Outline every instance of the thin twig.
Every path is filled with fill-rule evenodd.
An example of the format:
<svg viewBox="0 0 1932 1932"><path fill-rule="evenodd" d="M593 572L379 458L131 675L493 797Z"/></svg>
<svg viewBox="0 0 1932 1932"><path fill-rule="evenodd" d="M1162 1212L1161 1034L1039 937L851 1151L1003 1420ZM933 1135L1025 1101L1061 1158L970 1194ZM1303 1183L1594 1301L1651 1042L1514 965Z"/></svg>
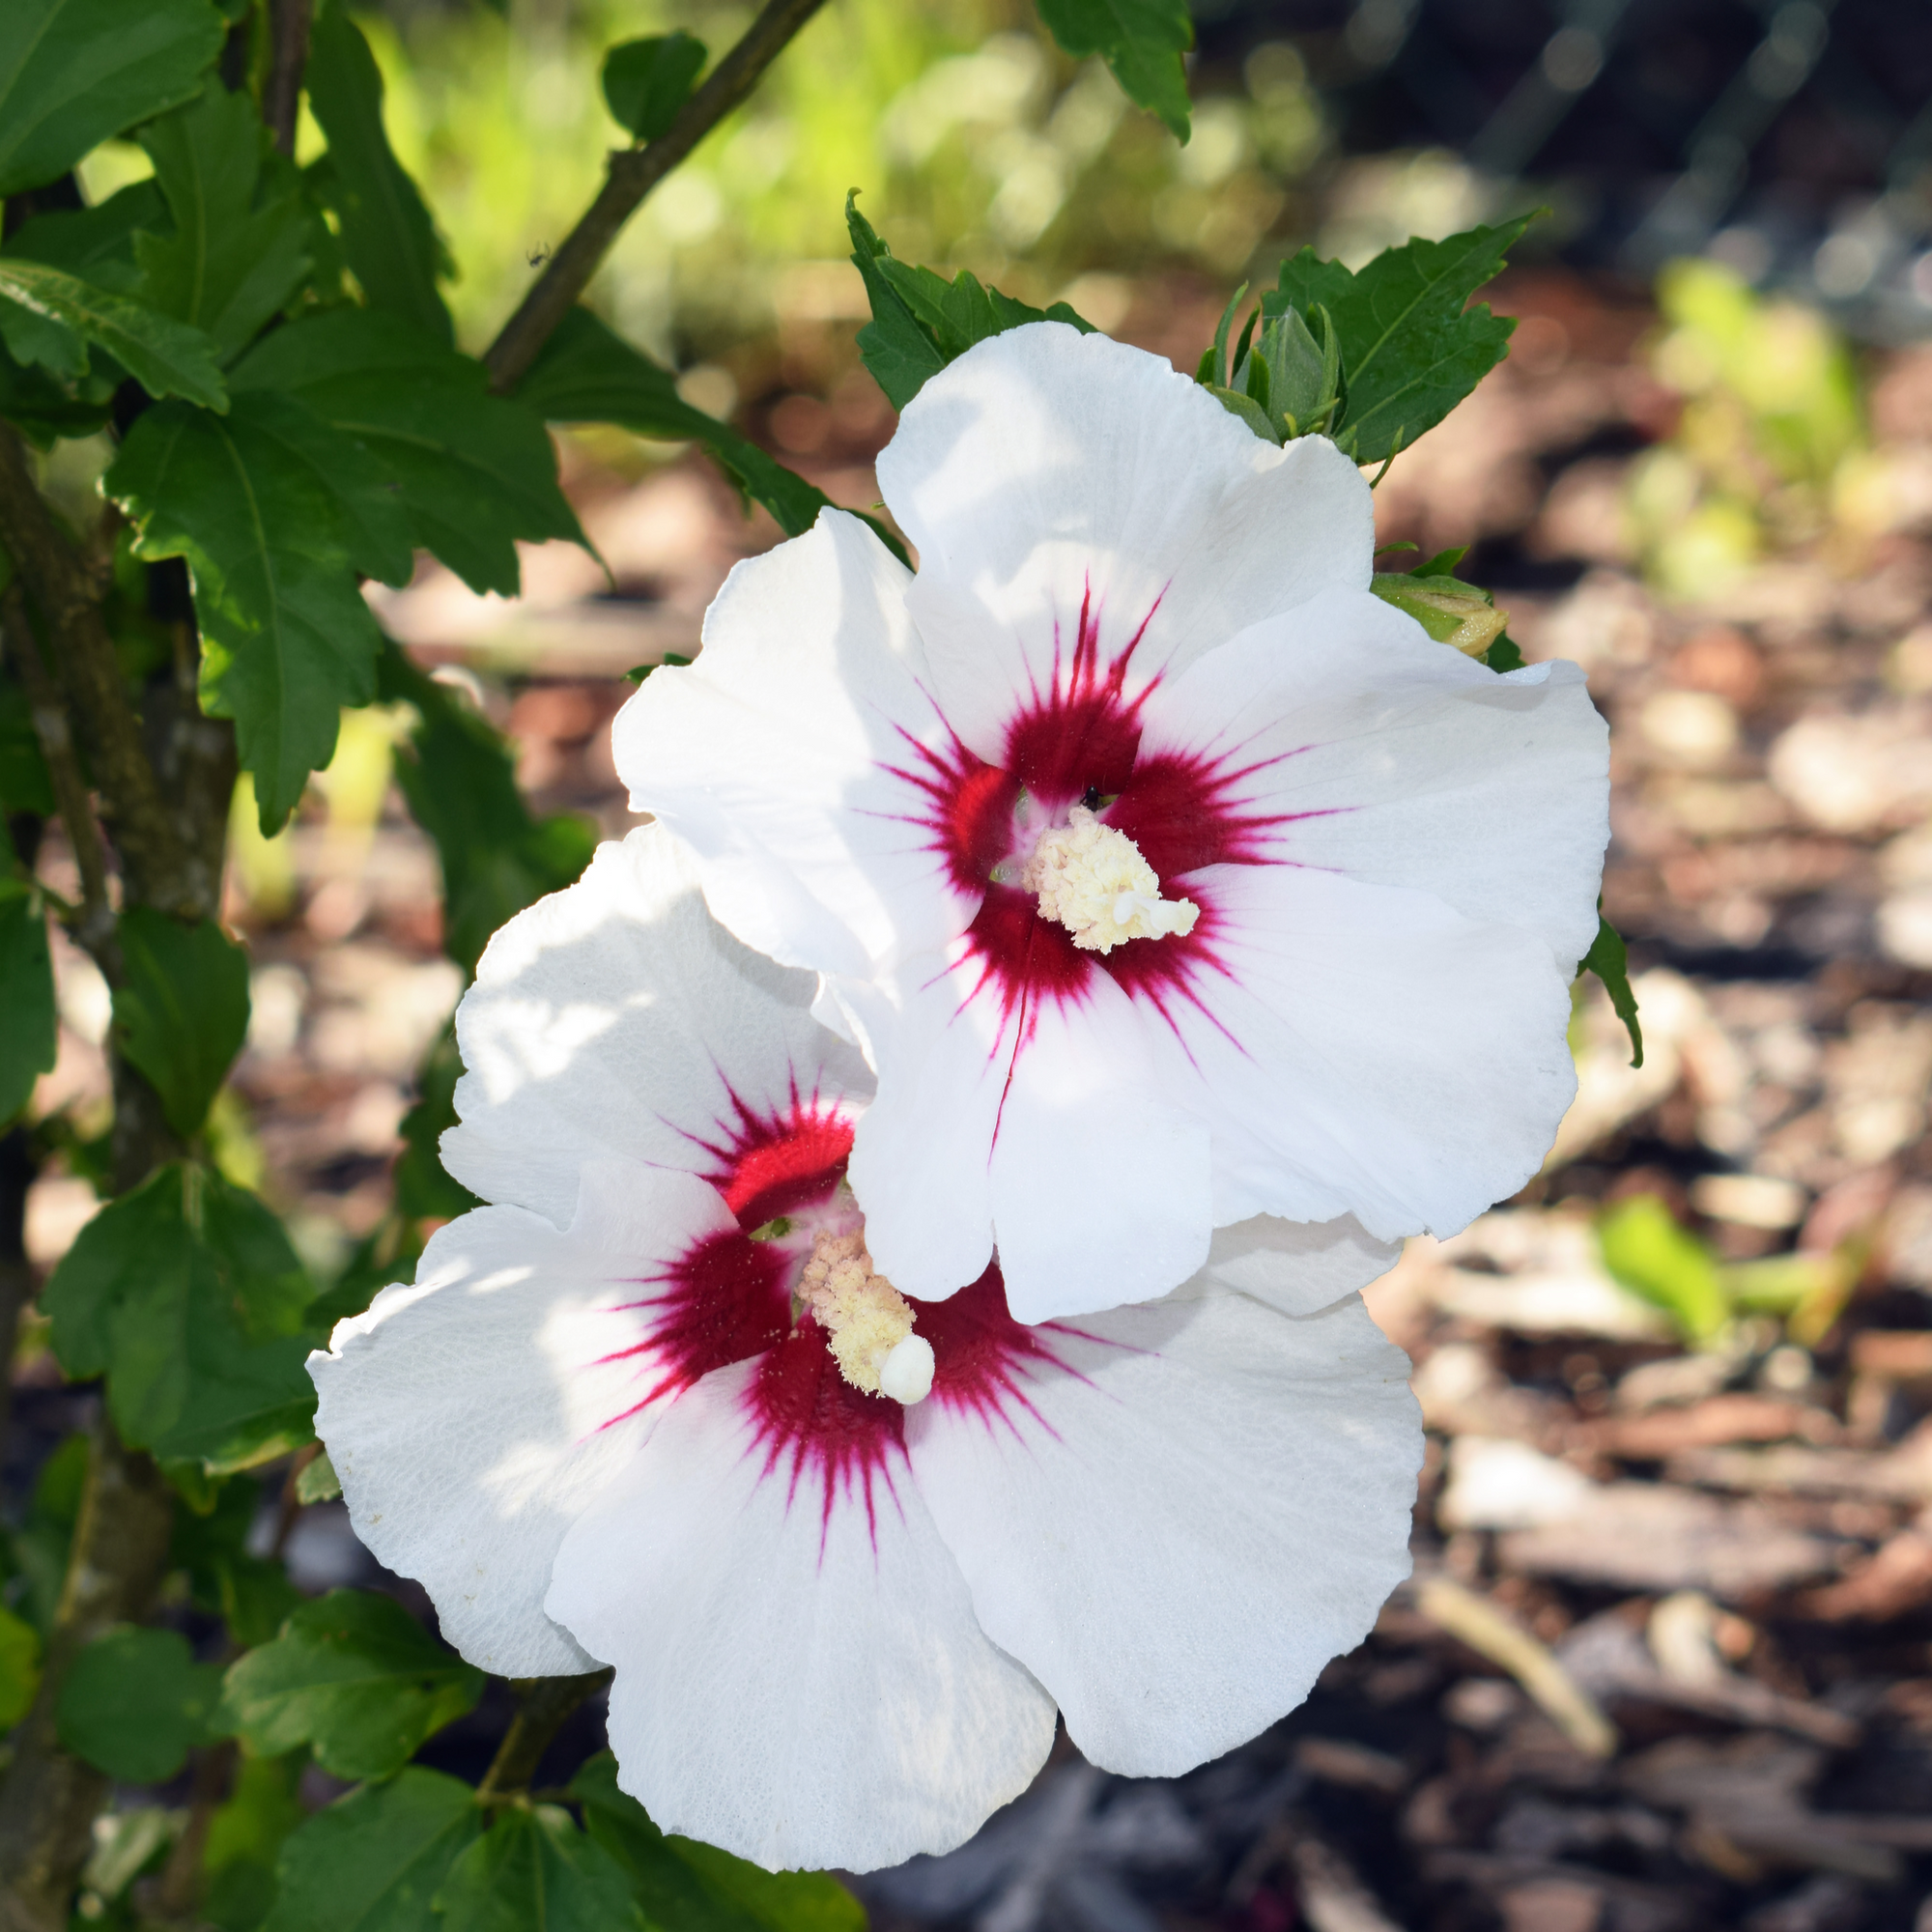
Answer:
<svg viewBox="0 0 1932 1932"><path fill-rule="evenodd" d="M26 694L43 757L82 885L82 915L75 936L96 956L112 948L114 920L107 894L106 854L75 752L67 707L53 679L43 661L24 597L16 581L0 593L0 620L6 655Z"/></svg>
<svg viewBox="0 0 1932 1932"><path fill-rule="evenodd" d="M523 1680L514 1687L520 1694L520 1707L478 1790L479 1801L498 1803L524 1795L549 1745L569 1716L586 1699L611 1682L614 1671L609 1668L582 1675Z"/></svg>
<svg viewBox="0 0 1932 1932"><path fill-rule="evenodd" d="M313 13L313 0L271 0L272 64L264 94L263 113L278 152L293 157L302 79L307 58Z"/></svg>
<svg viewBox="0 0 1932 1932"><path fill-rule="evenodd" d="M745 34L687 101L664 134L646 145L611 153L604 186L495 340L484 358L493 389L500 393L513 387L587 286L619 231L643 199L750 93L764 71L822 5L825 0L770 0Z"/></svg>

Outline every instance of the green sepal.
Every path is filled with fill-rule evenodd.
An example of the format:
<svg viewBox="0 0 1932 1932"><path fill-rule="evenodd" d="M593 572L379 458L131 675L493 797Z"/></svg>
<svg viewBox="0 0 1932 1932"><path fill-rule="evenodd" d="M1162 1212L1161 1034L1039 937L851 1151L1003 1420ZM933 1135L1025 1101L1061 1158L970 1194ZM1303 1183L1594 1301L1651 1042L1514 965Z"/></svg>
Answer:
<svg viewBox="0 0 1932 1932"><path fill-rule="evenodd" d="M56 1709L56 1724L62 1747L121 1781L139 1784L161 1783L181 1771L189 1749L210 1738L209 1720L220 1692L220 1666L195 1662L185 1638L171 1630L121 1629L99 1637L78 1654L62 1687Z"/></svg>
<svg viewBox="0 0 1932 1932"><path fill-rule="evenodd" d="M1643 1065L1643 1045L1636 1002L1629 978L1627 949L1623 938L1600 911L1599 931L1577 968L1578 975L1589 970L1605 986L1616 1013L1625 1026L1633 1047L1633 1067Z"/></svg>
<svg viewBox="0 0 1932 1932"><path fill-rule="evenodd" d="M113 991L113 1016L121 1051L159 1094L168 1122L185 1141L198 1134L209 1109L245 1037L250 1014L248 955L210 919L189 926L149 907L127 908L117 925L126 978Z"/></svg>
<svg viewBox="0 0 1932 1932"><path fill-rule="evenodd" d="M383 1778L399 1772L427 1738L474 1707L484 1686L484 1674L442 1646L392 1599L367 1591L336 1590L294 1609L276 1639L249 1652L229 1669L214 1723L263 1755L274 1755L307 1744L324 1770L343 1778Z"/></svg>
<svg viewBox="0 0 1932 1932"><path fill-rule="evenodd" d="M1264 405L1246 393L1209 384L1203 385L1229 412L1239 417L1259 438L1279 444L1282 439Z"/></svg>
<svg viewBox="0 0 1932 1932"><path fill-rule="evenodd" d="M602 91L612 117L639 142L655 140L666 131L692 92L706 58L705 44L682 30L613 44L606 53L601 73Z"/></svg>

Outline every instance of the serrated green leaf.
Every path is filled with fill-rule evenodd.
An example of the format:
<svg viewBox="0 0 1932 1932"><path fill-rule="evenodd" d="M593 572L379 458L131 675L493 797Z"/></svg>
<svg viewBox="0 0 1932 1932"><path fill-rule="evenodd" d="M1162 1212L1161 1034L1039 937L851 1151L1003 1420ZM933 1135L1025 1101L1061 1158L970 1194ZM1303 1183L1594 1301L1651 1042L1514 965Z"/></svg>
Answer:
<svg viewBox="0 0 1932 1932"><path fill-rule="evenodd" d="M588 1834L622 1865L634 1894L653 1927L676 1928L676 1932L866 1932L867 1913L856 1897L837 1881L824 1873L765 1871L715 1847L662 1833L639 1803L617 1788L615 1759L607 1751L585 1762L572 1781L568 1795L582 1806Z"/></svg>
<svg viewBox="0 0 1932 1932"><path fill-rule="evenodd" d="M305 457L294 403L283 396L251 394L224 418L171 403L150 410L134 424L103 484L134 522L134 554L149 561L183 555L187 561L202 642L201 692L204 710L236 721L240 761L253 776L263 830L272 835L295 807L310 771L327 765L335 746L340 708L370 701L380 634L356 584L355 526L330 485Z"/></svg>
<svg viewBox="0 0 1932 1932"><path fill-rule="evenodd" d="M215 411L226 407L227 398L218 364L217 344L204 332L129 297L103 290L64 271L14 257L0 257L0 333L11 355L21 364L41 363L58 375L77 378L87 370L87 344L102 348L155 397L181 396Z"/></svg>
<svg viewBox="0 0 1932 1932"><path fill-rule="evenodd" d="M450 1932L646 1932L645 1923L618 1863L556 1806L500 1811L489 1832L455 1860L435 1900L438 1915Z"/></svg>
<svg viewBox="0 0 1932 1932"><path fill-rule="evenodd" d="M338 215L344 256L372 307L399 315L445 349L453 342L453 329L436 281L453 270L418 189L391 151L382 119L384 82L367 42L341 4L322 9L312 30L305 81L310 106L328 142L328 156L315 176L317 188Z"/></svg>
<svg viewBox="0 0 1932 1932"><path fill-rule="evenodd" d="M463 1070L452 1025L445 1028L419 1066L416 1078L417 1098L402 1121L399 1131L405 1147L395 1165L395 1199L398 1211L408 1219L451 1219L481 1203L443 1168L440 1155L440 1136L458 1122L452 1094ZM342 1314L362 1312L344 1308Z"/></svg>
<svg viewBox="0 0 1932 1932"><path fill-rule="evenodd" d="M25 1716L37 1691L41 1675L41 1641L33 1626L4 1607L0 1607L0 1733L10 1729Z"/></svg>
<svg viewBox="0 0 1932 1932"><path fill-rule="evenodd" d="M196 1134L246 1034L250 1008L247 953L210 920L190 927L150 907L129 907L117 926L127 978L113 991L114 1021L123 1055L156 1087L170 1125L185 1140Z"/></svg>
<svg viewBox="0 0 1932 1932"><path fill-rule="evenodd" d="M146 125L139 134L172 215L172 233L142 232L134 238L134 252L143 273L142 295L152 305L208 332L231 357L292 298L312 266L312 222L294 165L275 154L250 98L211 80L197 99Z"/></svg>
<svg viewBox="0 0 1932 1932"><path fill-rule="evenodd" d="M31 218L9 240L0 254L55 268L113 293L134 293L142 275L135 254L135 238L144 230L162 232L170 225L167 205L157 184L151 179L128 185L94 208L44 213Z"/></svg>
<svg viewBox="0 0 1932 1932"><path fill-rule="evenodd" d="M220 1666L194 1662L187 1641L176 1632L141 1629L113 1630L87 1646L74 1661L57 1701L56 1721L62 1747L120 1780L141 1784L160 1783L180 1772L189 1749L209 1738L208 1719L220 1693Z"/></svg>
<svg viewBox="0 0 1932 1932"><path fill-rule="evenodd" d="M385 701L407 700L416 711L419 722L396 756L395 774L412 812L437 845L444 884L444 949L470 973L491 934L527 904L575 881L594 851L596 834L586 822L567 814L534 821L515 781L513 758L499 734L456 695L419 671L393 643L385 645L380 667L380 693Z"/></svg>
<svg viewBox="0 0 1932 1932"><path fill-rule="evenodd" d="M45 915L34 892L22 882L0 878L0 1123L9 1121L26 1105L39 1075L53 1067L57 1047L57 1027L54 987Z"/></svg>
<svg viewBox="0 0 1932 1932"><path fill-rule="evenodd" d="M566 316L516 389L517 398L548 422L610 422L643 437L696 440L707 447L744 496L765 506L787 536L803 534L831 501L822 492L724 423L681 400L672 375L626 343L590 312L579 307Z"/></svg>
<svg viewBox="0 0 1932 1932"><path fill-rule="evenodd" d="M308 1744L325 1770L344 1778L383 1778L401 1769L428 1736L472 1708L483 1690L484 1675L439 1643L393 1600L367 1591L336 1590L293 1611L279 1637L243 1657L229 1669L216 1723L260 1753L272 1755Z"/></svg>
<svg viewBox="0 0 1932 1932"><path fill-rule="evenodd" d="M1621 1286L1669 1314L1690 1339L1703 1341L1718 1335L1732 1315L1715 1255L1692 1234L1677 1222L1664 1203L1654 1194L1627 1197L1605 1210L1597 1227L1605 1267Z"/></svg>
<svg viewBox="0 0 1932 1932"><path fill-rule="evenodd" d="M653 141L666 130L690 95L706 58L705 44L680 30L616 44L608 50L602 68L602 90L612 116L639 142Z"/></svg>
<svg viewBox="0 0 1932 1932"><path fill-rule="evenodd" d="M1586 970L1595 974L1606 990L1614 1010L1625 1026L1633 1046L1633 1067L1643 1065L1643 1044L1635 998L1629 980L1627 949L1621 936L1601 913L1599 930L1577 970L1579 975ZM1522 661L1518 651L1518 666Z"/></svg>
<svg viewBox="0 0 1932 1932"><path fill-rule="evenodd" d="M929 378L977 342L1030 322L1060 321L1087 333L1094 328L1064 301L1042 311L982 285L964 270L950 283L931 270L900 263L858 210L856 191L848 195L846 214L854 260L863 277L874 319L858 333L862 359L895 409L903 410Z"/></svg>
<svg viewBox="0 0 1932 1932"><path fill-rule="evenodd" d="M1344 407L1332 433L1339 445L1359 463L1382 461L1439 422L1505 355L1515 319L1493 316L1486 304L1465 307L1472 293L1501 270L1508 250L1535 216L1533 213L1493 227L1479 227L1440 242L1416 240L1379 254L1354 274L1340 263L1321 261L1308 247L1281 267L1277 288L1263 298L1265 312L1277 316L1290 306L1310 321L1316 304L1327 307L1340 340L1345 389Z"/></svg>
<svg viewBox="0 0 1932 1932"><path fill-rule="evenodd" d="M0 11L0 199L55 180L101 141L191 97L224 43L221 14L200 0L9 0Z"/></svg>
<svg viewBox="0 0 1932 1932"><path fill-rule="evenodd" d="M1184 143L1191 129L1183 55L1193 44L1193 30L1185 0L1038 0L1039 16L1057 43L1075 59L1101 54L1128 98L1157 117Z"/></svg>
<svg viewBox="0 0 1932 1932"><path fill-rule="evenodd" d="M277 1863L277 1900L261 1932L440 1932L442 1924L431 1905L453 1861L483 1833L484 1816L469 1786L444 1775L412 1765L387 1783L357 1789L313 1816L287 1839Z"/></svg>
<svg viewBox="0 0 1932 1932"><path fill-rule="evenodd" d="M489 395L482 364L446 349L395 316L350 307L299 321L274 331L236 368L232 382L237 393L268 387L292 394L370 452L394 484L412 540L435 553L474 589L514 596L520 584L516 542L586 541L557 484L554 452L540 414L519 402Z"/></svg>
<svg viewBox="0 0 1932 1932"><path fill-rule="evenodd" d="M251 1464L312 1440L314 1391L303 1366L312 1340L300 1327L313 1290L278 1221L255 1197L204 1170L178 1163L158 1170L144 1185L109 1204L85 1226L42 1293L56 1354L71 1377L107 1375L109 1410L124 1439L163 1459L200 1462L213 1474Z"/></svg>

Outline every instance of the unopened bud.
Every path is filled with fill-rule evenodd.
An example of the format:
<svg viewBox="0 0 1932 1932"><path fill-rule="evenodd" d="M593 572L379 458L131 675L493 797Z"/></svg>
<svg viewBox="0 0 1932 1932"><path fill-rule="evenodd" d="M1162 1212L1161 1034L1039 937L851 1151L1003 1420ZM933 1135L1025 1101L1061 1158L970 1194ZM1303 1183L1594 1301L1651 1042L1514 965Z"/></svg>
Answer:
<svg viewBox="0 0 1932 1932"><path fill-rule="evenodd" d="M1453 577L1377 572L1372 578L1371 588L1376 595L1418 620L1430 637L1472 657L1483 657L1507 627L1508 614L1494 607L1489 592Z"/></svg>

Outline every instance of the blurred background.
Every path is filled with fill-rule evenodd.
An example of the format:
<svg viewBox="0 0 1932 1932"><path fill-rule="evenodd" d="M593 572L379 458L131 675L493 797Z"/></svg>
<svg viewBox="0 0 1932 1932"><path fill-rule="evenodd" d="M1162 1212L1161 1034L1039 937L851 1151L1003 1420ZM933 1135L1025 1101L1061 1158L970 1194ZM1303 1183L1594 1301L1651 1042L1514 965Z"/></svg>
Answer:
<svg viewBox="0 0 1932 1932"><path fill-rule="evenodd" d="M1542 1178L1451 1243L1416 1242L1371 1305L1415 1358L1431 1446L1416 1520L1417 1579L1293 1719L1226 1760L1173 1783L1102 1777L1063 1742L1039 1784L961 1852L859 1882L879 1927L1071 1932L1644 1932L1932 1929L1932 8L1876 0L1197 0L1194 140L1183 149L1005 0L832 0L746 109L643 207L593 291L609 320L679 370L686 399L744 429L849 506L875 502L871 462L894 421L852 346L866 308L840 220L848 187L901 257L975 272L1193 366L1230 292L1306 242L1348 260L1539 204L1549 209L1492 298L1520 319L1512 356L1449 423L1402 455L1377 493L1383 539L1474 547L1463 573L1493 588L1527 657L1577 659L1614 727L1614 833L1605 905L1630 940L1646 1042L1640 1069L1600 992L1578 993L1579 1098ZM439 946L436 858L391 783L401 710L348 717L339 753L287 834L265 843L238 810L229 907L257 956L251 1041L217 1130L223 1162L276 1201L320 1275L383 1263L383 1230L457 1210L409 1110L451 1069L438 1044L463 981ZM522 599L477 598L438 565L375 602L391 633L512 736L534 807L626 830L607 732L632 667L696 649L701 611L733 561L778 540L695 451L602 430L563 438L565 478L604 564L561 545L527 552ZM440 214L465 346L481 348L588 199L617 133L596 87L604 45L680 24L722 50L750 16L732 6L396 1L363 16L384 69L390 134ZM62 955L62 1054L35 1107L79 1147L105 1120L105 987L72 952ZM427 1605L359 1549L338 1503L295 1506L263 1509L304 1589L360 1582ZM32 1463L77 1402L32 1333L19 1368L14 1455ZM96 1205L84 1173L55 1164L26 1202L29 1259L49 1266ZM475 1776L504 1713L490 1702L423 1753ZM112 147L88 164L96 198L147 164ZM557 1744L559 1776L599 1740L590 1711ZM63 487L92 487L83 448Z"/></svg>

